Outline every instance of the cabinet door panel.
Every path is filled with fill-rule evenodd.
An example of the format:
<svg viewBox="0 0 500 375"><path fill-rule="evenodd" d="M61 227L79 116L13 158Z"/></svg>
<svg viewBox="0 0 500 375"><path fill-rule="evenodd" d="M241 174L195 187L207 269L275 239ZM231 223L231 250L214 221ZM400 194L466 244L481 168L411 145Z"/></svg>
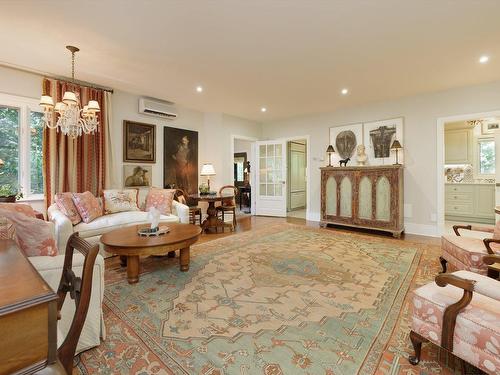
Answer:
<svg viewBox="0 0 500 375"><path fill-rule="evenodd" d="M390 221L391 214L390 210L391 196L391 187L388 179L386 176L382 176L377 180L376 187L376 220L385 221Z"/></svg>
<svg viewBox="0 0 500 375"><path fill-rule="evenodd" d="M346 176L341 180L340 189L340 216L352 218L352 185L351 178Z"/></svg>
<svg viewBox="0 0 500 375"><path fill-rule="evenodd" d="M479 185L476 185L476 197L474 210L475 210L474 214L478 216L486 217L495 218L495 214L494 210L495 206L495 187L492 185L487 185L483 186Z"/></svg>
<svg viewBox="0 0 500 375"><path fill-rule="evenodd" d="M365 176L361 178L359 186L359 200L358 217L361 219L365 219L372 220L372 184L371 179Z"/></svg>
<svg viewBox="0 0 500 375"><path fill-rule="evenodd" d="M337 214L337 184L335 179L333 176L329 176L327 181L326 184L326 192L325 196L326 202L326 209L325 211L327 216L336 216Z"/></svg>
<svg viewBox="0 0 500 375"><path fill-rule="evenodd" d="M459 130L450 130L445 132L445 163L470 163L472 154L471 149L471 134L470 130L466 129Z"/></svg>

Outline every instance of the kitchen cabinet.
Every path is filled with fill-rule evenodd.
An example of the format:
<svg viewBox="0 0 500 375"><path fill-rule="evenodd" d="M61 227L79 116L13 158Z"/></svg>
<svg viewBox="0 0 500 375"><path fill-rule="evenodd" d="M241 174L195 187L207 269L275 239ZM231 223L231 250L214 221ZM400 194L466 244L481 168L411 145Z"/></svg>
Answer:
<svg viewBox="0 0 500 375"><path fill-rule="evenodd" d="M459 221L467 221L491 224L495 224L495 214L494 210L495 204L495 184L484 184L478 183L474 184L464 183L458 183L454 184L445 184L445 216L446 220Z"/></svg>
<svg viewBox="0 0 500 375"><path fill-rule="evenodd" d="M473 131L470 129L458 129L454 130L445 130L445 164L472 164L473 156Z"/></svg>

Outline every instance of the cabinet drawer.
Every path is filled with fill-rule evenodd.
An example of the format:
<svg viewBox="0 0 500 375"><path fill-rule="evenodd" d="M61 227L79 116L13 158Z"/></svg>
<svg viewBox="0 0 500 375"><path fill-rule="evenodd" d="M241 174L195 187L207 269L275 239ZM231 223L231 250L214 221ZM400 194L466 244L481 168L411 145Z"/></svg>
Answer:
<svg viewBox="0 0 500 375"><path fill-rule="evenodd" d="M446 202L445 213L448 215L472 215L473 213L473 204L471 203L457 203L455 204Z"/></svg>
<svg viewBox="0 0 500 375"><path fill-rule="evenodd" d="M471 193L471 195L474 191L474 185L467 185L453 184L451 185L445 185L445 192L448 193Z"/></svg>
<svg viewBox="0 0 500 375"><path fill-rule="evenodd" d="M474 197L473 193L469 193L465 192L466 193L460 192L449 192L451 193L446 193L445 198L446 203L454 204L457 203L473 203L473 197Z"/></svg>

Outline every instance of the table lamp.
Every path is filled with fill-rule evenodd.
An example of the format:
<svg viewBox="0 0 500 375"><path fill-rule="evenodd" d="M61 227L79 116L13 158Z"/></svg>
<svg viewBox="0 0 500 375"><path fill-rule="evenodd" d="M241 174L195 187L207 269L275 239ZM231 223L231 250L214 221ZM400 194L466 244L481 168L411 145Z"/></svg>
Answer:
<svg viewBox="0 0 500 375"><path fill-rule="evenodd" d="M390 149L396 151L396 163L393 165L400 165L400 163L398 161L398 154L399 150L403 149L402 145L400 143L397 139L395 139L392 144Z"/></svg>
<svg viewBox="0 0 500 375"><path fill-rule="evenodd" d="M331 161L331 154L335 152L335 151L332 145L329 145L326 151L328 154L329 162L328 167L331 167L332 166Z"/></svg>
<svg viewBox="0 0 500 375"><path fill-rule="evenodd" d="M203 176L207 176L207 182L209 190L210 190L210 176L214 176L216 174L215 171L214 166L210 163L205 163L207 164L203 164L200 175Z"/></svg>

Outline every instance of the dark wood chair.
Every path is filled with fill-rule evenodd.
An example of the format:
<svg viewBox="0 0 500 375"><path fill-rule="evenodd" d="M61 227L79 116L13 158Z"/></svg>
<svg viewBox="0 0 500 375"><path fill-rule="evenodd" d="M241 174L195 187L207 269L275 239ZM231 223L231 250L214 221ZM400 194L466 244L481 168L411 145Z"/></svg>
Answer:
<svg viewBox="0 0 500 375"><path fill-rule="evenodd" d="M40 375L59 374L72 374L73 368L73 362L76 349L87 314L90 301L92 285L93 270L96 257L99 251L99 245L92 245L78 236L78 233L72 234L67 243L63 270L60 283L57 291L58 299L57 309L59 319L61 310L67 294L75 301L76 308L73 320L67 335L63 342L57 351L57 361L36 374ZM85 258L81 277L77 277L73 271L72 267L74 248L83 254Z"/></svg>
<svg viewBox="0 0 500 375"><path fill-rule="evenodd" d="M221 205L216 207L217 213L220 218L224 222L226 212L232 212L233 221L232 219L233 227L233 231L237 224L236 217L236 203L235 198L238 193L238 187L231 185L225 185L219 189L219 195L230 194L227 190L232 190L233 196L223 199Z"/></svg>
<svg viewBox="0 0 500 375"><path fill-rule="evenodd" d="M196 225L196 222L198 218L198 225L202 225L202 211L197 202L189 197L189 196L185 191L181 189L177 189L175 195L175 199L180 203L187 205L189 208L189 222Z"/></svg>

